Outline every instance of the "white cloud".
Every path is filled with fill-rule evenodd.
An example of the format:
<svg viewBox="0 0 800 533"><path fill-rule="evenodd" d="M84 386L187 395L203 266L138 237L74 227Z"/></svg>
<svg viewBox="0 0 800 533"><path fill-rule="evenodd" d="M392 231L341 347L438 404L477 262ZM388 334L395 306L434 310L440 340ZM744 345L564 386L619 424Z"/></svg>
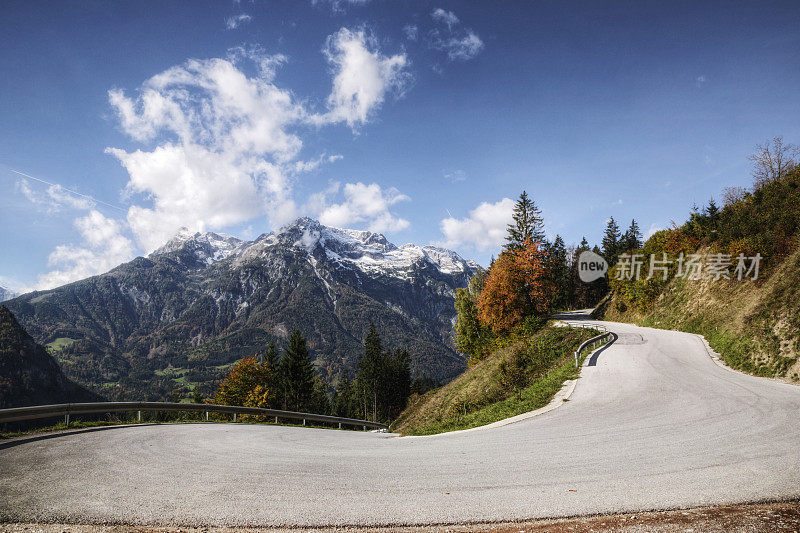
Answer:
<svg viewBox="0 0 800 533"><path fill-rule="evenodd" d="M666 228L657 223L652 223L647 231L645 235L645 241L647 240L653 235L659 231L661 231Z"/></svg>
<svg viewBox="0 0 800 533"><path fill-rule="evenodd" d="M384 233L390 233L399 231L410 226L408 221L395 215L390 211L391 207L400 202L411 199L393 187L384 190L378 184L348 183L341 187L339 182L335 182L325 191L311 196L307 208L319 218L320 222L326 225L337 227L362 227L370 231ZM336 198L341 199L338 204L334 202Z"/></svg>
<svg viewBox="0 0 800 533"><path fill-rule="evenodd" d="M449 173L444 174L445 179L446 179L452 183L456 183L465 181L467 179L467 175L465 171L461 170L456 170Z"/></svg>
<svg viewBox="0 0 800 533"><path fill-rule="evenodd" d="M241 14L233 16L226 19L226 29L231 30L235 29L244 24L248 23L252 20L251 16L245 13L241 13Z"/></svg>
<svg viewBox="0 0 800 533"><path fill-rule="evenodd" d="M478 55L484 46L483 42L475 33L470 30L462 37L453 37L440 41L437 46L441 50L445 51L448 57L452 61L458 60L463 61L470 60Z"/></svg>
<svg viewBox="0 0 800 533"><path fill-rule="evenodd" d="M336 33L330 36L323 51L333 68L334 74L332 91L328 99L329 112L325 115L317 117L317 122L345 122L352 128L366 122L372 113L379 108L388 93L402 94L410 81L410 75L407 71L408 61L406 54L384 56L377 48L377 40L362 29L353 31L343 27Z"/></svg>
<svg viewBox="0 0 800 533"><path fill-rule="evenodd" d="M311 0L312 5L323 4L327 4L333 13L341 14L346 12L346 8L352 6L362 6L367 4L371 0Z"/></svg>
<svg viewBox="0 0 800 533"><path fill-rule="evenodd" d="M515 204L514 199L505 198L493 204L486 202L482 203L470 212L467 218L458 219L451 217L444 219L440 222L440 228L445 238L444 246L452 248L465 247L481 251L486 251L497 248L504 242L507 232L507 225L512 222L513 209Z"/></svg>
<svg viewBox="0 0 800 533"><path fill-rule="evenodd" d="M446 25L447 29L443 31L437 28L430 32L430 47L445 52L450 61L467 61L477 56L483 48L484 44L480 37L470 29L459 28L460 22L457 16L452 12L437 8L430 14L434 21Z"/></svg>
<svg viewBox="0 0 800 533"><path fill-rule="evenodd" d="M109 91L109 102L117 111L123 131L139 141L161 136L161 144L151 151L139 150L131 152L116 148L107 149L127 170L130 178L126 189L131 193L140 193L152 201L152 207L132 206L126 216L137 241L147 252L156 248L184 226L193 231L218 229L267 214L274 223L284 223L296 215L291 195L291 178L299 170L295 160L302 147L302 140L289 129L305 121L306 111L289 93L273 84L276 68L286 60L281 56L267 56L257 51L237 49L226 59L191 60L154 76L144 83L137 99L130 99L118 90ZM238 67L243 62L255 63L257 74L250 78Z"/></svg>
<svg viewBox="0 0 800 533"><path fill-rule="evenodd" d="M45 208L48 213L52 213L57 212L64 208L83 210L87 210L93 208L95 204L93 200L85 196L77 196L72 192L57 184L52 184L48 186L43 193L31 188L27 180L23 179L16 182L16 188L30 201Z"/></svg>
<svg viewBox="0 0 800 533"><path fill-rule="evenodd" d="M447 11L441 8L436 8L431 14L431 16L435 21L443 23L447 25L450 30L453 26L459 24L459 20L457 16L451 11Z"/></svg>
<svg viewBox="0 0 800 533"><path fill-rule="evenodd" d="M75 225L87 246L60 245L49 255L48 264L56 269L39 276L37 283L37 289L48 289L104 272L109 270L133 257L135 250L132 242L122 234L122 226L120 222L106 217L96 210L91 210L88 214L75 220Z"/></svg>
<svg viewBox="0 0 800 533"><path fill-rule="evenodd" d="M419 29L417 25L410 24L406 24L402 29L407 39L413 41L417 41Z"/></svg>

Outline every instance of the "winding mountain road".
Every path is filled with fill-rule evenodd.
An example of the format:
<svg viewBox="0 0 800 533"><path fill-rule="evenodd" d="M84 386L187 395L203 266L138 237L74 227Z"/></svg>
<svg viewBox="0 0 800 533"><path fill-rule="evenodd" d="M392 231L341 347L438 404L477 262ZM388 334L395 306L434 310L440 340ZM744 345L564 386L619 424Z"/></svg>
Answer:
<svg viewBox="0 0 800 533"><path fill-rule="evenodd" d="M603 322L619 339L588 360L569 402L545 414L503 427L428 437L401 438L386 434L238 424L144 425L92 429L45 436L36 436L0 443L0 518L7 520L182 525L287 525L302 526L452 523L507 520L682 507L800 497L800 387L745 375L718 366L709 356L700 337L684 333ZM567 320L587 321L587 317L576 313Z"/></svg>

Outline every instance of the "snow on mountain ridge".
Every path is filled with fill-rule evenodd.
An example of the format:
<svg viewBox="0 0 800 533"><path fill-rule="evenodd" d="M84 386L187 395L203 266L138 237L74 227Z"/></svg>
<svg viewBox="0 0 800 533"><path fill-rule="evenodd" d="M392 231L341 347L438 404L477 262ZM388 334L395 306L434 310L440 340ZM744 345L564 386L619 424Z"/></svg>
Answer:
<svg viewBox="0 0 800 533"><path fill-rule="evenodd" d="M311 258L319 246L329 259L349 268L354 268L365 273L407 278L415 268L428 262L444 275L456 275L468 273L478 268L477 263L462 258L453 251L429 245L421 246L409 243L399 247L389 241L383 234L367 231L330 227L306 216L268 234L263 234L253 241L245 241L223 234L181 232L149 256L175 252L190 245L200 261L210 264L231 257L236 261L245 261L262 255L274 246L281 245L305 250Z"/></svg>
<svg viewBox="0 0 800 533"><path fill-rule="evenodd" d="M240 251L248 242L229 235L210 232L203 233L197 232L192 234L185 226L171 239L165 244L147 256L152 257L178 251L190 247L199 261L209 265L235 254Z"/></svg>

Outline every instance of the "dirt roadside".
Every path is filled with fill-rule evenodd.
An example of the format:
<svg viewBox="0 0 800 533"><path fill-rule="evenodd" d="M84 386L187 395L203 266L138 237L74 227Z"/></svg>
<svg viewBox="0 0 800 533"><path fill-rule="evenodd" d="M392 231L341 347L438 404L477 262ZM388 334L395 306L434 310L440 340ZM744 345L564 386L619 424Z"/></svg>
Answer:
<svg viewBox="0 0 800 533"><path fill-rule="evenodd" d="M465 533L488 531L496 533L613 532L628 533L651 532L667 533L678 532L729 533L760 532L800 532L800 501L740 505L587 517L555 520L539 520L522 522L412 527L307 529L303 531L335 532L428 533ZM8 523L0 525L0 533L245 533L256 533L287 530L270 528L180 527L151 527L120 525L84 525Z"/></svg>

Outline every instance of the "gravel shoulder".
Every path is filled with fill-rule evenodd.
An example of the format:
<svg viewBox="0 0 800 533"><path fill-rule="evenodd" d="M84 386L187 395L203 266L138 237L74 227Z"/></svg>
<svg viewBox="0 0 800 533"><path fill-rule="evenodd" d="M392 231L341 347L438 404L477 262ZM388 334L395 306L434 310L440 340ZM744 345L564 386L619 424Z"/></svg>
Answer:
<svg viewBox="0 0 800 533"><path fill-rule="evenodd" d="M708 533L795 532L800 530L800 501L791 501L727 506L584 517L554 520L538 520L518 522L483 523L460 525L410 527L309 529L300 531L336 532L435 533L469 533L487 531L498 533L558 533L566 531L577 533L597 532L636 533L644 532L671 533L697 531ZM83 525L16 523L0 524L0 533L243 533L260 533L299 530L295 529L255 528L190 528L150 527L119 525Z"/></svg>

